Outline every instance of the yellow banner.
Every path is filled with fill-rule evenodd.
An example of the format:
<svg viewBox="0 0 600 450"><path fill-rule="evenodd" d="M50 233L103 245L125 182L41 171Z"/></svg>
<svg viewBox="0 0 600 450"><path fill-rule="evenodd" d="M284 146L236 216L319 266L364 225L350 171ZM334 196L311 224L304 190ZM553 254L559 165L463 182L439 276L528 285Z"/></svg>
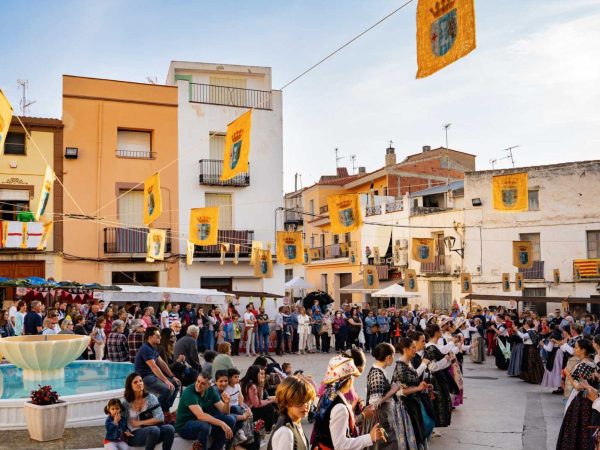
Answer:
<svg viewBox="0 0 600 450"><path fill-rule="evenodd" d="M48 164L46 167L45 174L39 201L35 216L37 222L39 221L41 216L45 214L48 202L53 189L54 180L55 176L54 172Z"/></svg>
<svg viewBox="0 0 600 450"><path fill-rule="evenodd" d="M418 65L417 78L427 77L468 54L476 48L476 33L474 0L419 0L417 8L417 59Z"/></svg>
<svg viewBox="0 0 600 450"><path fill-rule="evenodd" d="M430 238L412 238L412 259L418 261L422 263L430 263L434 262L435 255L434 251L435 245L434 239Z"/></svg>
<svg viewBox="0 0 600 450"><path fill-rule="evenodd" d="M43 224L43 228L42 235L40 242L37 248L39 250L43 250L47 247L47 243L50 236L50 233L52 229L53 223L52 221L48 221Z"/></svg>
<svg viewBox="0 0 600 450"><path fill-rule="evenodd" d="M358 194L340 194L336 195L332 195L328 197L328 206L330 221L331 233L336 234L343 234L357 230L362 225L362 219Z"/></svg>
<svg viewBox="0 0 600 450"><path fill-rule="evenodd" d="M519 272L515 274L515 290L520 291L524 290L523 289L523 282L524 278L522 273Z"/></svg>
<svg viewBox="0 0 600 450"><path fill-rule="evenodd" d="M553 280L555 285L559 285L560 283L560 269L554 269L553 272Z"/></svg>
<svg viewBox="0 0 600 450"><path fill-rule="evenodd" d="M191 265L193 264L194 252L195 248L194 243L188 240L187 239L186 246L186 265L190 266Z"/></svg>
<svg viewBox="0 0 600 450"><path fill-rule="evenodd" d="M525 269L526 268L532 268L533 266L532 245L531 241L513 241L513 265L516 267Z"/></svg>
<svg viewBox="0 0 600 450"><path fill-rule="evenodd" d="M144 182L144 209L143 224L148 225L157 220L162 213L162 202L160 186L160 181L159 172L147 178Z"/></svg>
<svg viewBox="0 0 600 450"><path fill-rule="evenodd" d="M147 256L146 260L149 262L153 262L155 260L164 260L164 256L166 239L166 230L156 229L149 229L147 239Z"/></svg>
<svg viewBox="0 0 600 450"><path fill-rule="evenodd" d="M218 231L219 207L209 207L207 208L194 208L190 210L189 240L196 245L205 246L216 245L218 238Z"/></svg>
<svg viewBox="0 0 600 450"><path fill-rule="evenodd" d="M528 211L528 174L526 173L521 173L493 176L493 206L495 210L512 212L519 211Z"/></svg>
<svg viewBox="0 0 600 450"><path fill-rule="evenodd" d="M0 152L4 153L3 152L4 144L11 122L13 111L11 106L8 100L1 89L0 91Z"/></svg>
<svg viewBox="0 0 600 450"><path fill-rule="evenodd" d="M241 248L240 244L234 244L234 253L233 264L238 264L239 260L240 246Z"/></svg>
<svg viewBox="0 0 600 450"><path fill-rule="evenodd" d="M405 287L405 291L410 292L416 292L418 291L418 287L416 271L413 269L407 269L406 272L404 287Z"/></svg>
<svg viewBox="0 0 600 450"><path fill-rule="evenodd" d="M229 250L230 246L230 244L228 243L221 243L220 246L220 265L224 265L226 255Z"/></svg>
<svg viewBox="0 0 600 450"><path fill-rule="evenodd" d="M303 255L304 251L302 237L302 232L277 231L277 261L281 264L292 264L297 263L301 264L303 261Z"/></svg>
<svg viewBox="0 0 600 450"><path fill-rule="evenodd" d="M379 282L378 273L374 265L362 265L363 275L363 287L366 289L379 289Z"/></svg>
<svg viewBox="0 0 600 450"><path fill-rule="evenodd" d="M461 293L470 293L472 292L472 288L471 275L470 273L461 273Z"/></svg>
<svg viewBox="0 0 600 450"><path fill-rule="evenodd" d="M503 292L509 292L511 291L510 282L510 274L508 273L503 273L502 276L502 288Z"/></svg>
<svg viewBox="0 0 600 450"><path fill-rule="evenodd" d="M250 110L228 125L226 135L221 180L228 180L239 174L248 172L248 165L250 145L251 122L252 116L252 110Z"/></svg>
<svg viewBox="0 0 600 450"><path fill-rule="evenodd" d="M264 278L272 278L273 274L273 268L271 251L263 249L256 249L256 259L254 265L254 271L255 277Z"/></svg>

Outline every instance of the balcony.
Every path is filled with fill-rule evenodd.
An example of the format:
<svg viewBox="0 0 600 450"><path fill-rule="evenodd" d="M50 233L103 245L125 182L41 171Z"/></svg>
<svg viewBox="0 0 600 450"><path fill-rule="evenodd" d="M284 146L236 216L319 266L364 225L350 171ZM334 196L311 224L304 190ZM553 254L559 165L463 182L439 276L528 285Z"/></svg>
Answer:
<svg viewBox="0 0 600 450"><path fill-rule="evenodd" d="M386 213L398 212L403 210L403 201L404 200L400 199L393 202L386 203L385 207Z"/></svg>
<svg viewBox="0 0 600 450"><path fill-rule="evenodd" d="M141 159L156 159L156 152L149 151L143 150L130 150L116 149L116 156L120 158Z"/></svg>
<svg viewBox="0 0 600 450"><path fill-rule="evenodd" d="M519 273L522 273L525 280L544 280L544 261L540 261L534 260L532 267L528 269L524 268L519 268Z"/></svg>
<svg viewBox="0 0 600 450"><path fill-rule="evenodd" d="M272 110L272 91L265 91L204 84L190 83L190 102L217 105L266 110Z"/></svg>
<svg viewBox="0 0 600 450"><path fill-rule="evenodd" d="M250 175L249 171L245 173L239 174L228 180L221 180L223 160L209 159L204 159L199 161L200 167L199 184L203 185L218 186L230 186L245 187L250 185Z"/></svg>
<svg viewBox="0 0 600 450"><path fill-rule="evenodd" d="M441 274L447 274L450 272L449 268L446 268L445 259L445 255L438 255L434 257L434 262L430 263L421 263L420 273L430 275Z"/></svg>
<svg viewBox="0 0 600 450"><path fill-rule="evenodd" d="M303 219L302 208L296 208L296 210L289 210L285 211L284 216L284 222L286 226L289 225L302 225L303 223Z"/></svg>
<svg viewBox="0 0 600 450"><path fill-rule="evenodd" d="M147 253L147 244L148 228L136 227L124 228L126 227L111 227L103 229L104 237L104 254L126 255L124 256L137 254L141 257ZM171 253L171 244L170 229L167 229L165 253Z"/></svg>
<svg viewBox="0 0 600 450"><path fill-rule="evenodd" d="M201 258L219 258L221 254L221 248L220 243L230 243L229 251L226 253L226 257L234 257L235 248L234 244L240 244L239 257L247 257L251 256L252 242L254 239L254 230L218 230L218 235L217 239L219 244L210 246L195 246L194 257Z"/></svg>
<svg viewBox="0 0 600 450"><path fill-rule="evenodd" d="M580 259L573 261L573 269L574 277L576 281L586 281L584 280L597 281L600 277L600 259Z"/></svg>
<svg viewBox="0 0 600 450"><path fill-rule="evenodd" d="M319 208L319 213L321 214L328 213L328 205L324 205Z"/></svg>
<svg viewBox="0 0 600 450"><path fill-rule="evenodd" d="M381 215L382 211L382 209L381 205L376 205L372 206L367 206L366 209L366 215L367 217L377 215Z"/></svg>
<svg viewBox="0 0 600 450"><path fill-rule="evenodd" d="M413 207L415 206L411 207L411 215L423 215L442 212L446 211L449 208L439 207Z"/></svg>
<svg viewBox="0 0 600 450"><path fill-rule="evenodd" d="M350 255L350 250L355 247L356 243L354 241L349 243L342 243L334 244L323 246L316 247L309 249L310 254L313 261L332 259L346 258Z"/></svg>

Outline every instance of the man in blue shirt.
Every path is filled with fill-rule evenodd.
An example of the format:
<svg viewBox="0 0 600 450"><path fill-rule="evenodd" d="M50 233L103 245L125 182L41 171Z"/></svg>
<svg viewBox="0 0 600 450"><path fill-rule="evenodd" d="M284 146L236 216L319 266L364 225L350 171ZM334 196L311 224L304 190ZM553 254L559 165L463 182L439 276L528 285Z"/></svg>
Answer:
<svg viewBox="0 0 600 450"><path fill-rule="evenodd" d="M270 332L269 323L269 318L265 311L265 307L259 307L259 315L257 316L258 324L259 344L258 348L261 355L269 355L269 336Z"/></svg>
<svg viewBox="0 0 600 450"><path fill-rule="evenodd" d="M42 310L42 305L40 301L35 300L31 302L31 310L25 315L24 322L24 335L34 335L41 334L43 321L42 320L41 312Z"/></svg>
<svg viewBox="0 0 600 450"><path fill-rule="evenodd" d="M165 422L169 423L173 423L173 417L169 411L177 396L181 383L173 374L166 363L159 355L158 349L161 339L160 330L156 327L148 327L145 332L144 338L145 342L139 350L135 359L135 371L142 377L146 389L157 396L165 417Z"/></svg>

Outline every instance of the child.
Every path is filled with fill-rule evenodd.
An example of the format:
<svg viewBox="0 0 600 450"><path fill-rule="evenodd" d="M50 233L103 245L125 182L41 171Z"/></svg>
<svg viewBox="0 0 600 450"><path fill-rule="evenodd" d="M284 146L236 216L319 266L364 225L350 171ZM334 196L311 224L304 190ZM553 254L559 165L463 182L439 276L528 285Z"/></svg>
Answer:
<svg viewBox="0 0 600 450"><path fill-rule="evenodd" d="M246 422L242 423L236 434L236 438L233 442L240 442L244 441L248 444L253 441L253 437L251 433L245 434L244 429L248 430L248 425L252 428L253 418L251 410L245 403L239 382L240 378L240 371L236 368L231 368L227 370L228 384L224 392L228 394L230 399L230 413L238 416L245 415L247 423Z"/></svg>
<svg viewBox="0 0 600 450"><path fill-rule="evenodd" d="M239 356L239 345L241 338L242 331L241 326L239 322L239 316L236 312L233 316L233 322L232 320L233 328L233 345L232 356Z"/></svg>
<svg viewBox="0 0 600 450"><path fill-rule="evenodd" d="M224 326L222 322L219 326L217 334L217 346L225 342L225 335Z"/></svg>
<svg viewBox="0 0 600 450"><path fill-rule="evenodd" d="M108 415L105 422L106 434L104 441L103 441L105 449L116 450L129 450L129 445L122 439L125 437L131 437L132 433L127 428L127 418L121 415L124 409L119 399L113 398L108 403L103 412Z"/></svg>

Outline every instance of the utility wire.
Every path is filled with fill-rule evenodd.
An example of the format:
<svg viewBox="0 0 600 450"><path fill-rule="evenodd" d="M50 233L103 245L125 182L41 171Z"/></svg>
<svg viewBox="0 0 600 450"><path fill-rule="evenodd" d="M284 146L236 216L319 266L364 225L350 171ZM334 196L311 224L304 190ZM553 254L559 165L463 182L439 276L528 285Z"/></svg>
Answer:
<svg viewBox="0 0 600 450"><path fill-rule="evenodd" d="M374 24L354 37L312 66L310 67L280 88L280 91L284 89L307 74L320 65L332 57L346 47L389 18L407 6L415 0L409 0L403 4L399 7L385 16Z"/></svg>

